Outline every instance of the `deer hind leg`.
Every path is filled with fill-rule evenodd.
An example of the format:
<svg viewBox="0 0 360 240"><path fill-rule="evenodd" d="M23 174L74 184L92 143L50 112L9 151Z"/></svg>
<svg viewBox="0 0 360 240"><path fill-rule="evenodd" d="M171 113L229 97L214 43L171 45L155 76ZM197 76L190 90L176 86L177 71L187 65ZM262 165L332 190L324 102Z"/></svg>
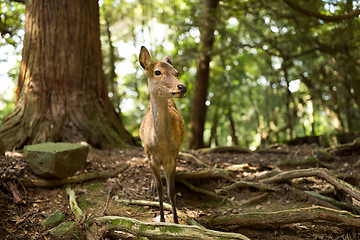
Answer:
<svg viewBox="0 0 360 240"><path fill-rule="evenodd" d="M175 190L174 185L175 179L176 161L171 161L170 163L165 165L164 168L167 185L168 194L172 208L173 216L173 221L174 223L178 223L178 219L177 215L175 197Z"/></svg>
<svg viewBox="0 0 360 240"><path fill-rule="evenodd" d="M157 188L156 183L154 175L154 173L151 179L150 188L149 192L150 190L150 194L154 194L156 191L156 186Z"/></svg>
<svg viewBox="0 0 360 240"><path fill-rule="evenodd" d="M161 177L161 171L160 173L161 168L160 166L153 163L151 165L151 169L153 174L153 178L155 181L156 189L158 193L159 199L160 218L161 223L162 222L165 222L164 212L163 205L163 187Z"/></svg>

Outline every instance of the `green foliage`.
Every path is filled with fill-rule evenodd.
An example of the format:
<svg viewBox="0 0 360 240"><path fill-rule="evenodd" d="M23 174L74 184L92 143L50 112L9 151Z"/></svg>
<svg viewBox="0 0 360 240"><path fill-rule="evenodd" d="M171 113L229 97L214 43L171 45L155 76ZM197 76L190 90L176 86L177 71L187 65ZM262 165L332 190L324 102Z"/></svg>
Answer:
<svg viewBox="0 0 360 240"><path fill-rule="evenodd" d="M21 39L19 36L19 31L23 29L24 19L24 15L25 9L24 4L9 0L5 0L0 2L0 32L1 36L0 47L3 45L8 44L15 46L20 43Z"/></svg>
<svg viewBox="0 0 360 240"><path fill-rule="evenodd" d="M205 128L205 140L207 145L231 145L236 144L255 147L276 142L282 142L298 136L329 133L335 131L348 131L353 132L360 128L360 76L359 72L360 38L360 21L358 17L348 19L341 21L326 22L313 16L309 16L299 12L280 0L271 1L259 0L231 0L220 1L216 18L214 49L212 55L207 117ZM186 122L189 122L189 115L194 86L199 43L201 37L200 28L203 17L200 0L145 1L141 0L101 0L100 13L104 68L109 88L109 95L122 118L127 129L134 135L138 135L138 128L145 113L148 96L146 79L138 62L139 48L144 44L150 51L154 60L161 60L166 53L172 57L174 65L180 72L180 80L189 87L186 98L175 100ZM2 39L0 44L13 44L18 42L16 35L22 25L23 5L7 0L1 6L0 19ZM352 1L303 0L297 1L291 0L300 6L321 14L330 16L345 15L360 6ZM5 109L0 110L1 119L14 107L8 104ZM13 72L14 80L18 72Z"/></svg>
<svg viewBox="0 0 360 240"><path fill-rule="evenodd" d="M209 89L207 118L204 135L208 145L229 145L236 144L255 147L260 145L283 141L298 136L327 133L335 130L352 131L359 128L359 94L356 89L360 89L358 74L359 35L358 31L359 19L355 18L340 22L326 22L300 13L291 8L282 1L234 0L220 2L216 19L215 44L211 66L211 77ZM105 1L104 4L117 19L113 19L113 32L117 37L117 41L132 44L134 52L131 58L134 71L118 78L118 90L122 98L121 109L127 109L122 114L126 126L136 135L146 107L147 95L146 81L137 62L138 50L142 44L150 45L153 57L160 60L165 53L171 55L175 66L181 73L180 80L186 84L189 90L187 96L177 102L186 122L188 122L195 77L202 17L201 0L174 0L170 3L162 1ZM345 15L357 6L349 6L349 1L326 1L315 0L296 2L301 6L326 15ZM116 31L118 25L122 26L120 33Z"/></svg>
<svg viewBox="0 0 360 240"><path fill-rule="evenodd" d="M24 4L8 0L0 1L0 68L2 68L0 75L1 80L0 95L0 121L13 110L15 105L14 101L15 93L14 95L15 89L14 88L16 79L18 75L20 66L20 62L15 60L20 58L21 45L24 33L24 18L25 8ZM9 71L4 73L5 68L9 69ZM7 77L3 76L7 74Z"/></svg>

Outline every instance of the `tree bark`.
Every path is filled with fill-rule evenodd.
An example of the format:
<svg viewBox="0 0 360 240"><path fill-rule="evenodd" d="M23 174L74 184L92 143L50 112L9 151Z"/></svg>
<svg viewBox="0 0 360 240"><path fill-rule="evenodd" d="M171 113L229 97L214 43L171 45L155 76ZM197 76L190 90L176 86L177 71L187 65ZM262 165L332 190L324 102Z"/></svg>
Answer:
<svg viewBox="0 0 360 240"><path fill-rule="evenodd" d="M201 40L199 48L200 53L198 61L196 77L193 95L193 99L191 109L190 123L190 127L188 145L188 149L196 149L204 147L204 141L203 136L206 114L207 108L205 103L207 99L208 91L209 80L210 70L210 66L209 66L211 59L214 40L214 30L216 19L216 9L218 5L219 0L203 0L203 21L201 29Z"/></svg>
<svg viewBox="0 0 360 240"><path fill-rule="evenodd" d="M212 143L213 141L215 142L215 146L219 146L218 138L217 133L218 122L219 116L219 107L217 104L215 107L214 113L215 111L212 122L211 132L208 144L207 143L207 147L211 148Z"/></svg>
<svg viewBox="0 0 360 240"><path fill-rule="evenodd" d="M105 25L107 38L107 42L109 46L109 62L108 64L110 68L109 72L106 77L109 85L110 93L112 93L112 95L111 99L115 108L119 115L121 114L120 103L121 103L121 99L118 92L117 88L118 86L117 79L117 75L115 71L116 69L115 65L116 63L116 57L115 52L116 50L113 43L112 38L112 33L110 29L110 23L106 16L105 17Z"/></svg>
<svg viewBox="0 0 360 240"><path fill-rule="evenodd" d="M0 133L7 149L20 148L27 144L49 141L86 141L95 147L104 148L123 146L136 143L134 138L127 132L108 97L107 86L102 68L102 61L99 22L99 8L97 0L65 1L58 0L52 1L31 0L26 2L24 46L17 89L16 109L5 118L0 129Z"/></svg>
<svg viewBox="0 0 360 240"><path fill-rule="evenodd" d="M227 113L230 124L230 130L232 139L234 146L238 146L239 144L238 137L236 135L236 131L235 122L233 118L232 112L232 108L230 104L228 107L228 111Z"/></svg>

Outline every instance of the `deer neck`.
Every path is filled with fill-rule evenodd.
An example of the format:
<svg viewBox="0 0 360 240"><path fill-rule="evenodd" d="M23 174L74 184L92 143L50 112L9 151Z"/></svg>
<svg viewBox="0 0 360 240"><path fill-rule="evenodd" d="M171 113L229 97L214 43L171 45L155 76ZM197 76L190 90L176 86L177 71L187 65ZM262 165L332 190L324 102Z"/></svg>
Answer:
<svg viewBox="0 0 360 240"><path fill-rule="evenodd" d="M154 130L155 137L164 140L170 136L171 134L169 115L168 104L168 99L166 98L156 97L152 95L150 95L151 103L151 109L153 118Z"/></svg>

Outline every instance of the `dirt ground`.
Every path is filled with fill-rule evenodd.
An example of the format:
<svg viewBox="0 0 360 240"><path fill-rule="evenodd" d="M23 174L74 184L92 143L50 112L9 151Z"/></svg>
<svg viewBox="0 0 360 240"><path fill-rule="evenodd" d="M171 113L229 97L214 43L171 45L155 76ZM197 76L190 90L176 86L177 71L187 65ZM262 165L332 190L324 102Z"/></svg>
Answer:
<svg viewBox="0 0 360 240"><path fill-rule="evenodd" d="M269 184L269 186L278 188L280 191L265 191L249 187L239 187L223 193L215 191L231 184L226 178L208 178L191 180L191 185L216 193L224 198L215 198L192 190L180 182L175 183L177 208L206 227L209 219L233 214L274 212L291 209L319 206L340 210L337 205L307 195L304 191L316 192L355 207L354 213L358 204L345 193L336 189L325 181L317 177L307 177L297 178L287 182ZM151 173L142 148L131 147L127 149L117 149L106 151L91 149L89 154L87 167L75 174L79 175L94 172L107 172L127 164L129 167L116 177L105 179L98 179L78 184L72 184L71 187L75 192L79 206L88 215L97 216L112 215L129 217L148 222L159 222L159 211L157 207L120 204L117 200L124 199L157 201L157 194L150 194ZM0 156L0 175L1 179L0 190L0 239L58 239L49 234L50 227L43 227L41 224L47 217L58 209L65 213L65 220L76 220L70 208L65 185L58 187L29 187L18 179L36 178L28 167L21 152L7 152L5 156ZM359 188L360 171L360 154L351 151L336 157L319 157L320 146L307 144L296 146L279 145L265 151L252 153L242 153L237 151L209 152L187 151L209 167L199 166L192 159L178 158L177 172L193 172L213 168L230 169L233 179L258 182L261 177L276 170L284 171L322 167L329 169L332 173ZM239 226L223 227L216 227L216 230L238 232L252 239L319 239L360 239L360 229L337 222L315 220L313 221L303 221L263 226L261 223L246 227ZM10 181L18 189L21 199L16 202L10 189ZM138 239L134 236L120 237L114 233L105 238L110 239ZM172 222L171 211L165 210L166 222ZM66 238L83 239L83 235ZM179 223L185 224L182 218ZM164 202L169 202L166 196Z"/></svg>

